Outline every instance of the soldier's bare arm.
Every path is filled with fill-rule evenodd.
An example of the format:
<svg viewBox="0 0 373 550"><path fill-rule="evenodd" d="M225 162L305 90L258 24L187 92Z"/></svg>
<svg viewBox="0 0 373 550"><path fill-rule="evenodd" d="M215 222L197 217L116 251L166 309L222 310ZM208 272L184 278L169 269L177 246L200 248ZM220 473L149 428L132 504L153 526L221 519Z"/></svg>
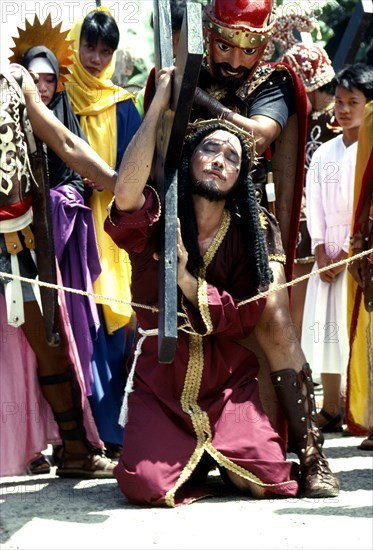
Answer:
<svg viewBox="0 0 373 550"><path fill-rule="evenodd" d="M44 104L39 97L37 90L33 81L29 75L25 74L22 84L23 91L25 96L28 115L35 135L44 142L67 164L82 176L90 179L99 182L106 187L113 190L116 180L116 173L86 142L68 130L53 114Z"/></svg>

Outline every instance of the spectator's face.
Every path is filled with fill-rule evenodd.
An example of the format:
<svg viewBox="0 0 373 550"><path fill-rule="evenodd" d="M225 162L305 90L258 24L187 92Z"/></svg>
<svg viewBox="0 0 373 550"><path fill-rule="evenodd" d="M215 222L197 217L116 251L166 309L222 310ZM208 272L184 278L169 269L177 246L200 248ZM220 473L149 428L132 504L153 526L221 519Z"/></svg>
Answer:
<svg viewBox="0 0 373 550"><path fill-rule="evenodd" d="M204 138L196 148L192 156L191 167L191 176L193 183L192 189L193 193L207 198L212 201L223 200L229 195L237 180L241 164L242 151L240 142L238 138L227 131L223 130L216 130Z"/></svg>
<svg viewBox="0 0 373 550"><path fill-rule="evenodd" d="M92 76L97 77L104 71L111 61L114 51L99 39L96 45L89 44L87 40L82 36L80 43L79 54L82 65Z"/></svg>
<svg viewBox="0 0 373 550"><path fill-rule="evenodd" d="M335 93L335 116L338 123L344 130L358 128L361 124L364 114L366 99L365 95L359 90L353 87L351 90L338 86L337 85Z"/></svg>
<svg viewBox="0 0 373 550"><path fill-rule="evenodd" d="M57 85L56 78L55 74L43 73L38 73L39 79L36 85L39 92L42 100L44 104L48 106L52 100L55 94Z"/></svg>
<svg viewBox="0 0 373 550"><path fill-rule="evenodd" d="M240 86L248 79L251 70L260 57L260 51L258 48L246 49L242 49L219 40L214 39L212 49L212 54L214 73L217 79L228 86Z"/></svg>

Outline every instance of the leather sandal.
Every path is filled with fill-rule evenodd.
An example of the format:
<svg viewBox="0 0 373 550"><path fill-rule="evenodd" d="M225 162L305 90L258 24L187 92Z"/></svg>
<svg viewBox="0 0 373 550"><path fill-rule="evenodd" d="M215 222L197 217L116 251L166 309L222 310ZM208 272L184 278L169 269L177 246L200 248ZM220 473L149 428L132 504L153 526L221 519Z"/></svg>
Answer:
<svg viewBox="0 0 373 550"><path fill-rule="evenodd" d="M327 420L326 424L322 425L318 422L318 426L320 430L324 433L338 433L343 431L342 422L342 418L341 414L334 415L334 417L322 408L317 415L321 415L325 420Z"/></svg>
<svg viewBox="0 0 373 550"><path fill-rule="evenodd" d="M301 490L302 496L310 498L329 498L338 496L340 487L339 481L330 469L327 459L320 449L315 447L309 449L309 454L301 462Z"/></svg>
<svg viewBox="0 0 373 550"><path fill-rule="evenodd" d="M368 451L373 451L373 434L372 434L361 442L361 443L357 448L361 450Z"/></svg>
<svg viewBox="0 0 373 550"><path fill-rule="evenodd" d="M28 463L26 469L28 475L34 475L49 474L51 465L48 459L41 453L37 453L33 459Z"/></svg>
<svg viewBox="0 0 373 550"><path fill-rule="evenodd" d="M53 445L52 458L52 465L57 466L59 466L61 462L61 460L63 456L64 450L64 446L62 445Z"/></svg>
<svg viewBox="0 0 373 550"><path fill-rule="evenodd" d="M114 461L118 461L121 455L122 449L122 445L106 442L104 444L106 449L105 454L107 458L109 458Z"/></svg>
<svg viewBox="0 0 373 550"><path fill-rule="evenodd" d="M88 453L69 453L65 450L56 471L56 475L60 477L69 478L98 479L113 479L113 470L116 464L106 457L101 454L98 449Z"/></svg>

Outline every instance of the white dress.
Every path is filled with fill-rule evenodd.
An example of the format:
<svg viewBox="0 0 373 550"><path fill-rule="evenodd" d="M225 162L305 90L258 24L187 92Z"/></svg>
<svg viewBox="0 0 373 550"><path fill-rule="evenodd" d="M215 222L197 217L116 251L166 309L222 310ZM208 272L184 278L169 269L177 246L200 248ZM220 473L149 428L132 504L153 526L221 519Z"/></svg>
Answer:
<svg viewBox="0 0 373 550"><path fill-rule="evenodd" d="M341 249L348 253L353 210L354 180L357 149L357 142L346 148L341 134L335 138L321 145L314 154L307 175L306 185L307 207L307 225L312 241L312 253L318 244L325 244L326 252L332 258L336 257ZM302 334L302 348L313 372L314 381L320 381L320 373L341 373L344 386L349 352L349 346L347 324L347 268L338 275L336 282L330 284L321 281L319 275L311 276L308 283L304 310ZM313 271L317 270L319 265L315 262Z"/></svg>

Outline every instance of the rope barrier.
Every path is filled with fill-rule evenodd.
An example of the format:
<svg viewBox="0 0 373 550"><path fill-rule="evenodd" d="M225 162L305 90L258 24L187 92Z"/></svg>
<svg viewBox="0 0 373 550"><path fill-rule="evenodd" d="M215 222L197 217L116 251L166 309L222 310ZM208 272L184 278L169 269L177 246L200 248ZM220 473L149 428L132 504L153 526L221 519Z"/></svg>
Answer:
<svg viewBox="0 0 373 550"><path fill-rule="evenodd" d="M3 272L0 271L0 278L12 279L27 283L34 285L42 286L93 298L96 300L104 300L106 301L129 305L139 308L147 309L155 313L159 312L159 309L155 306L151 306L117 298L102 295L58 285ZM273 286L269 289L254 296L240 303L239 306L252 302L267 296L273 293L297 284L310 278L311 277L328 270L345 264L349 264L370 254L373 253L373 248L362 252L335 263L329 265L323 268L318 269L310 273L288 282ZM184 313L178 314L184 317Z"/></svg>
<svg viewBox="0 0 373 550"><path fill-rule="evenodd" d="M274 286L269 289L268 290L240 303L239 306L241 306L256 300L260 298L266 297L273 292L276 292L285 288L292 286L308 279L311 277L335 267L339 267L340 265L349 264L368 255L373 252L373 248L362 252L353 256L351 256L345 259L316 270L310 273L303 276L297 278L292 281Z"/></svg>

